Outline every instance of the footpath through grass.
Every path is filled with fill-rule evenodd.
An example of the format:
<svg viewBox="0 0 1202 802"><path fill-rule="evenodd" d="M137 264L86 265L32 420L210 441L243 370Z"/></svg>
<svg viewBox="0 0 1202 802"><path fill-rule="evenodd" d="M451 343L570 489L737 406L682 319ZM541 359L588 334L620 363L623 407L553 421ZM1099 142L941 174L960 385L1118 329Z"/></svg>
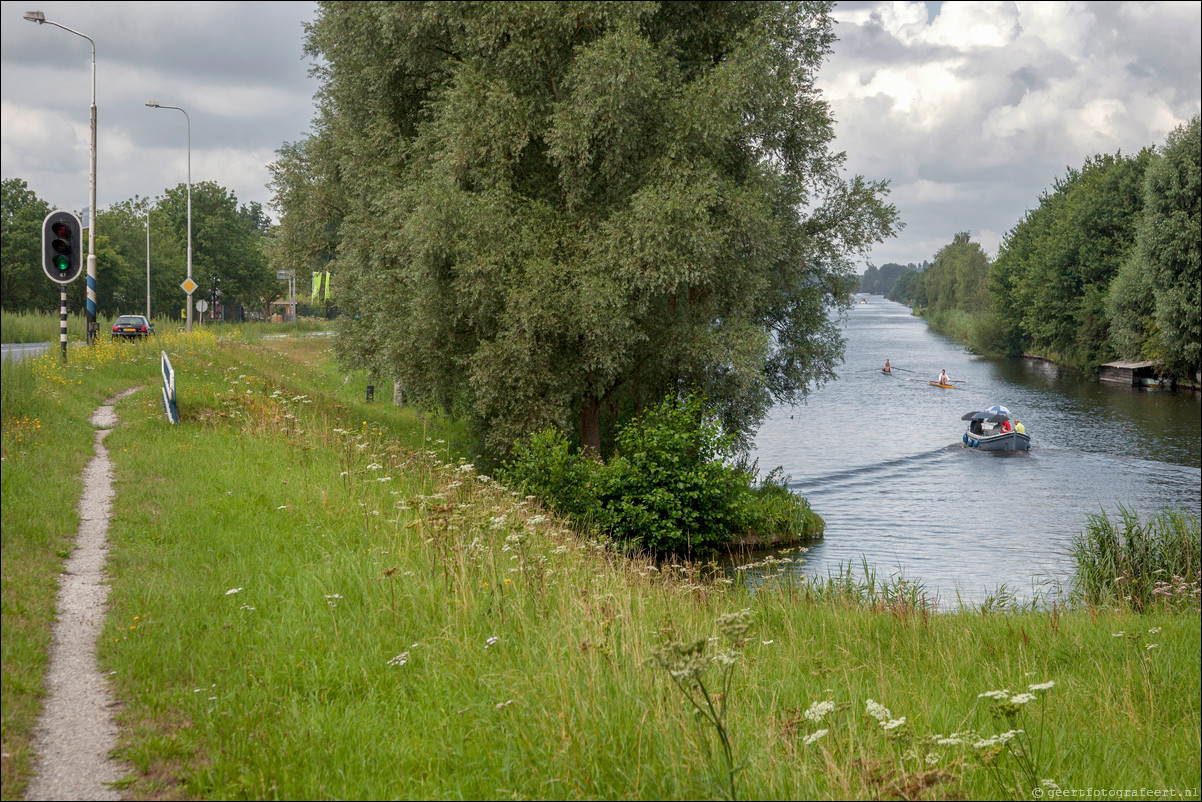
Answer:
<svg viewBox="0 0 1202 802"><path fill-rule="evenodd" d="M123 704L120 755L134 767L123 793L136 798L927 798L1031 798L1042 783L1069 789L1164 789L1198 797L1200 743L1199 615L1155 606L1145 613L1104 609L935 614L912 589L897 584L866 600L848 588L769 583L753 593L738 580L702 580L698 568L624 559L479 475L463 456L465 437L450 424L363 399L363 380L335 370L323 340L253 344L193 336L169 343L180 391L181 425L169 427L159 407L157 344L123 346L106 362L61 368L51 359L4 369L3 485L4 545L4 798L19 797L29 776L29 734L36 715L57 570L74 529L75 480L92 449L87 415L105 398L134 383L148 386L117 406L123 424L106 439L116 473L110 606L99 658Z"/></svg>

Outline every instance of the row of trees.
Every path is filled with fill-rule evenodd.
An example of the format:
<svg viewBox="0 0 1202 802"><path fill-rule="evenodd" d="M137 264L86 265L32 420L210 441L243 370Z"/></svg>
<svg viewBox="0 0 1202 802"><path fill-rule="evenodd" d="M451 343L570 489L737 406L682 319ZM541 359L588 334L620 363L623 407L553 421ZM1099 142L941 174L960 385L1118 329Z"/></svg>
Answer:
<svg viewBox="0 0 1202 802"><path fill-rule="evenodd" d="M101 315L145 312L147 292L147 224L149 228L150 292L153 313L169 312L173 318L186 302L180 286L187 274L187 187L183 183L155 199L136 197L101 210L97 218L97 303ZM258 309L278 292L278 283L268 265L268 237L272 224L259 203L239 205L234 193L212 182L201 182L192 186L193 277L199 286L194 297L207 298L217 289L225 305L239 304ZM36 195L21 178L10 178L2 182L3 253L0 262L0 304L6 312L56 311L59 304L59 286L48 280L42 270L41 240L43 219L54 207ZM68 286L68 303L73 310L84 307L86 284L81 278Z"/></svg>
<svg viewBox="0 0 1202 802"><path fill-rule="evenodd" d="M1008 232L993 263L965 232L940 251L930 268L913 279L898 280L892 297L920 308L936 327L964 337L976 351L1007 354L1033 353L1090 372L1113 358L1156 361L1167 373L1193 378L1200 369L1202 258L1202 134L1197 116L1171 133L1160 149L1145 149L1134 156L1102 155L1088 159L1080 169L1071 169L1040 197L1039 204Z"/></svg>
<svg viewBox="0 0 1202 802"><path fill-rule="evenodd" d="M909 264L888 263L878 268L870 263L861 277L859 291L863 293L882 295L890 295L896 283L908 273L916 273L927 269L931 263L924 261L921 265Z"/></svg>
<svg viewBox="0 0 1202 802"><path fill-rule="evenodd" d="M337 347L345 360L402 382L412 400L455 411L472 421L493 453L506 453L518 438L549 427L570 431L590 453L607 452L616 425L669 395L695 390L711 400L729 431L748 435L775 401L795 402L833 374L843 343L827 310L846 305L855 281L850 258L895 232L897 211L885 202L886 185L840 175L843 154L832 152L833 120L813 81L834 40L829 3L734 2L322 4L308 31L307 52L321 60L320 110L312 137L281 149L272 182L282 214L280 246L290 262L336 273L344 315Z"/></svg>

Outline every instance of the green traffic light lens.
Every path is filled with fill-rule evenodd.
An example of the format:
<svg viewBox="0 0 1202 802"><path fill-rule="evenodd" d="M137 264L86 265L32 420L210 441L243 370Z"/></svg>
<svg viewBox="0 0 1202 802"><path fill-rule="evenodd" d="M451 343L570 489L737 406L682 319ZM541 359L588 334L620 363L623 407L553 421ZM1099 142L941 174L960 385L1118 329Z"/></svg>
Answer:
<svg viewBox="0 0 1202 802"><path fill-rule="evenodd" d="M70 269L70 261L67 256L59 255L54 257L53 262L57 269L64 272Z"/></svg>

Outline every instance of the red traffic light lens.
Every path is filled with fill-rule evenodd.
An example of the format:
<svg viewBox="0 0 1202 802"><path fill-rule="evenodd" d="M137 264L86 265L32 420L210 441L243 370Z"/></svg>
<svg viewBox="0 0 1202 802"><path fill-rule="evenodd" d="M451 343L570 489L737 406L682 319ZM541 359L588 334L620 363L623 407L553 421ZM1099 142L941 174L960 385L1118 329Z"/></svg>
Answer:
<svg viewBox="0 0 1202 802"><path fill-rule="evenodd" d="M61 238L67 238L71 233L69 228L65 223L57 222L52 225L52 230L55 236Z"/></svg>

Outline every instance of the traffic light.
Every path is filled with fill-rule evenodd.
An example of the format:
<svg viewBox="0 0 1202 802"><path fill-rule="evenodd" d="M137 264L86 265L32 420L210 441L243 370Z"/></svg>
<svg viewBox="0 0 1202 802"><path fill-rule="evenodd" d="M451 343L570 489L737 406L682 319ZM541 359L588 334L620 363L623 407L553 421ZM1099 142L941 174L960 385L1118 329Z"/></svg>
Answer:
<svg viewBox="0 0 1202 802"><path fill-rule="evenodd" d="M79 219L71 212L57 209L46 216L43 226L43 269L47 276L56 283L67 284L74 280L80 273L83 265L82 242L82 227Z"/></svg>

